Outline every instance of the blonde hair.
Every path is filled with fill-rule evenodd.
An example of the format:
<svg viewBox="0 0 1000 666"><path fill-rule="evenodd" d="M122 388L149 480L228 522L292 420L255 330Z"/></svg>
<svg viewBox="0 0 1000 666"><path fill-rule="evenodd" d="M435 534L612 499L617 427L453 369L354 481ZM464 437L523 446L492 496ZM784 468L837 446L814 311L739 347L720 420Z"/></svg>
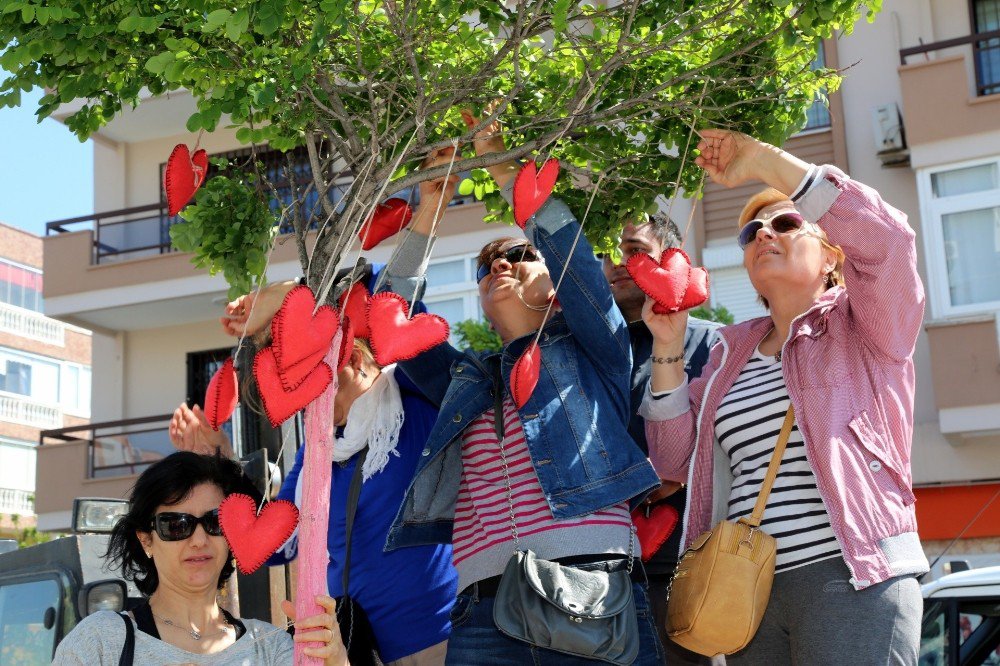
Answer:
<svg viewBox="0 0 1000 666"><path fill-rule="evenodd" d="M738 229L742 229L746 224L757 217L761 210L769 206L786 201L791 202L789 197L775 188L769 187L751 196L741 211L738 222ZM846 258L841 246L830 243L824 230L820 229L820 233L817 235L822 245L833 252L836 258L835 266L827 275L826 288L829 289L835 286L844 286L845 282L843 274L843 269ZM758 295L759 300L766 308L770 307L765 296Z"/></svg>

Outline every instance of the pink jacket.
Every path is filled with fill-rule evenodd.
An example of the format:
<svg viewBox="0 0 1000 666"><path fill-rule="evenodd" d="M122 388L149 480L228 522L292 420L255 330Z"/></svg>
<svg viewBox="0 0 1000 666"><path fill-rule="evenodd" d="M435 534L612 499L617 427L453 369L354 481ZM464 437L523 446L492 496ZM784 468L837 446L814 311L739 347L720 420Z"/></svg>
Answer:
<svg viewBox="0 0 1000 666"><path fill-rule="evenodd" d="M842 246L847 258L844 270L847 287L833 287L816 300L809 310L795 319L783 347L783 374L805 443L806 453L857 590L896 576L927 572L928 566L916 530L910 461L913 427L914 367L912 358L923 315L924 293L916 268L915 236L903 213L887 205L873 189L851 180L837 168L826 166L820 171L822 179L795 204L806 219L818 222L833 243ZM688 483L688 503L683 522L682 550L713 525L713 505L728 500L727 478L731 484L728 462L714 438L715 410L760 342L773 326L766 317L723 328L701 377L658 399L647 393L640 410L646 424L651 460L662 478Z"/></svg>

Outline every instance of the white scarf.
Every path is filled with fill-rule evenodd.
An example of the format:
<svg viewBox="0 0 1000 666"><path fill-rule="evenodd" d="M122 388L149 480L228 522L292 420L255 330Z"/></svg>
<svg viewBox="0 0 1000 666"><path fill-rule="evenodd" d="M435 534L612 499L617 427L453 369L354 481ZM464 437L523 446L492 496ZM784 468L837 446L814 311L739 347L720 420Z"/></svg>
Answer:
<svg viewBox="0 0 1000 666"><path fill-rule="evenodd" d="M364 482L383 469L389 461L390 454L399 456L397 449L400 430L404 420L404 416L399 387L394 375L396 364L385 367L366 392L355 399L349 410L342 436L337 437L334 446L333 459L337 462L347 461L367 445L369 449L362 472Z"/></svg>

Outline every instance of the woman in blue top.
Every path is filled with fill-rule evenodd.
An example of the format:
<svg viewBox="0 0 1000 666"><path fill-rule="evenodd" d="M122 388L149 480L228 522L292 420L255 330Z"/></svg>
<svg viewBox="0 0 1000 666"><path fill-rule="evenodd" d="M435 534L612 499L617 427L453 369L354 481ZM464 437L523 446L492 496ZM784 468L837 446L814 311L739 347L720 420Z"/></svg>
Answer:
<svg viewBox="0 0 1000 666"><path fill-rule="evenodd" d="M434 544L385 552L386 536L417 466L438 411L395 366L379 367L365 342L357 340L349 363L338 375L338 388L334 408L334 422L337 427L332 477L328 535L328 584L330 596L339 597L346 593L359 604L369 619L381 661L416 666L443 664L450 630L449 616L456 597L457 578L451 563L450 545ZM266 329L288 291L299 283L293 281L269 285L251 298L245 295L227 306L226 331L234 335L253 334ZM200 409L180 405L170 425L170 436L176 447L208 453L219 449L232 456L232 450L224 433L212 431ZM421 202L414 214L415 225L429 229L437 211L443 211L454 192L453 179L447 188L441 180L421 185ZM346 547L345 530L348 493L360 453L366 448L367 452L362 468L363 479L351 539L349 591L342 587ZM305 447L300 447L294 466L287 475L277 497L297 501L300 496L298 481ZM287 563L297 555L295 534L268 562L273 565ZM400 264L403 274L426 269L422 256L415 265ZM375 270L366 285L373 291L381 271ZM344 628L344 641L349 644L350 632ZM415 303L414 312L424 309L421 303ZM404 279L394 286L403 289Z"/></svg>

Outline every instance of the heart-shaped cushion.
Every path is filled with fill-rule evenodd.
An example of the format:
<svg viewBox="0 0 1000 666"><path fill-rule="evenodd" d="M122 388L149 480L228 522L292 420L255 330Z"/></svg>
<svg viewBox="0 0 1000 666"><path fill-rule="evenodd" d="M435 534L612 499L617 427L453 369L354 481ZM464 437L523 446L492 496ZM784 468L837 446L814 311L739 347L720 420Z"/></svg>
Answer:
<svg viewBox="0 0 1000 666"><path fill-rule="evenodd" d="M213 376L207 388L204 403L204 413L213 430L218 431L221 424L230 418L237 404L238 398L237 378L232 357L228 357Z"/></svg>
<svg viewBox="0 0 1000 666"><path fill-rule="evenodd" d="M655 301L653 311L658 314L666 314L696 306L704 302L708 296L707 272L702 268L692 268L687 254L679 248L667 248L662 254L659 263L646 253L639 253L630 257L625 266L629 274L640 289Z"/></svg>
<svg viewBox="0 0 1000 666"><path fill-rule="evenodd" d="M354 346L353 344L355 337L353 330L353 324L349 317L344 317L342 327L342 336L338 359L337 373L343 370L349 362Z"/></svg>
<svg viewBox="0 0 1000 666"><path fill-rule="evenodd" d="M362 244L362 249L366 251L375 247L384 240L396 234L406 226L412 218L413 212L407 201L399 198L391 198L386 201L377 205L368 221L363 225L359 231L358 237Z"/></svg>
<svg viewBox="0 0 1000 666"><path fill-rule="evenodd" d="M300 385L304 380L323 359L329 349L340 323L338 312L328 305L319 306L314 315L315 299L310 287L299 285L289 291L271 322L272 343L280 380L285 390L291 390Z"/></svg>
<svg viewBox="0 0 1000 666"><path fill-rule="evenodd" d="M173 149L165 166L163 178L163 185L167 200L169 216L173 216L186 206L205 180L208 168L208 157L205 149L198 149L192 156L186 144L178 144Z"/></svg>
<svg viewBox="0 0 1000 666"><path fill-rule="evenodd" d="M219 520L225 538L235 559L240 572L246 574L253 573L288 540L294 531L298 521L298 510L294 504L286 500L276 500L265 503L258 516L255 501L250 496L240 493L235 493L226 497L219 506Z"/></svg>
<svg viewBox="0 0 1000 666"><path fill-rule="evenodd" d="M316 399L323 392L333 379L333 372L325 362L320 362L295 389L286 390L279 376L277 364L273 351L273 347L269 346L259 351L255 356L253 370L266 414L271 424L275 428Z"/></svg>
<svg viewBox="0 0 1000 666"><path fill-rule="evenodd" d="M342 316L352 321L354 337L368 339L370 335L367 319L368 304L371 296L369 291L363 283L355 283L350 289L341 296L338 302Z"/></svg>
<svg viewBox="0 0 1000 666"><path fill-rule="evenodd" d="M516 223L523 229L528 221L542 206L549 197L557 181L560 169L558 160L553 158L546 161L540 170L533 160L522 166L515 179L513 194L513 208Z"/></svg>
<svg viewBox="0 0 1000 666"><path fill-rule="evenodd" d="M674 530L679 520L679 513L674 507L668 504L659 504L651 506L648 518L646 514L646 506L641 505L632 511L632 518L641 547L641 557L644 562L649 561L656 552L662 547Z"/></svg>
<svg viewBox="0 0 1000 666"><path fill-rule="evenodd" d="M510 386L512 399L518 409L524 406L532 394L537 384L539 378L541 362L541 352L537 342L531 342L515 363L511 371Z"/></svg>
<svg viewBox="0 0 1000 666"><path fill-rule="evenodd" d="M367 318L370 336L369 340L377 363L383 367L395 362L409 359L448 340L450 332L448 323L441 316L430 314L419 314L408 320L408 303L399 295L392 292L381 292L370 298Z"/></svg>

